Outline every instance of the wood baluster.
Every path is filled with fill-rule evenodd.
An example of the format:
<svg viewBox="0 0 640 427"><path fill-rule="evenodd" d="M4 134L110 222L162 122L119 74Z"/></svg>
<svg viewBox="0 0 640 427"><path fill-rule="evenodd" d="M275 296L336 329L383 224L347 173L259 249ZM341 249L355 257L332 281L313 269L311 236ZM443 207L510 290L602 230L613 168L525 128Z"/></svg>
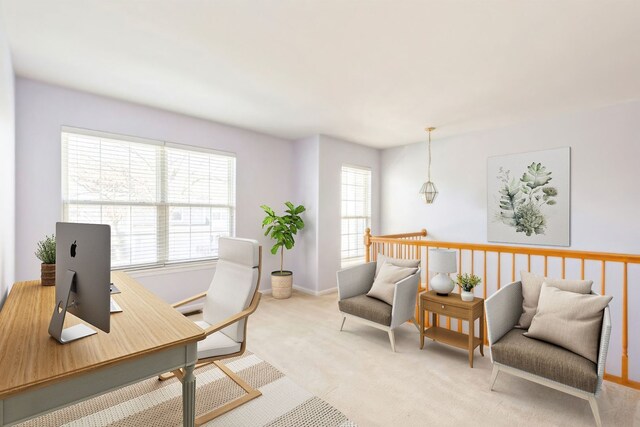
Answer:
<svg viewBox="0 0 640 427"><path fill-rule="evenodd" d="M548 273L548 260L546 254L544 257L544 276L546 277Z"/></svg>
<svg viewBox="0 0 640 427"><path fill-rule="evenodd" d="M486 299L487 297L487 250L483 251L483 298ZM486 317L485 315L485 320L483 325L484 331L484 339L485 345L488 345L487 330L486 321Z"/></svg>
<svg viewBox="0 0 640 427"><path fill-rule="evenodd" d="M429 282L430 278L429 269L429 247L426 247L425 250L426 254L425 259L425 267L426 271L425 275L426 279L426 289L428 292L429 288Z"/></svg>
<svg viewBox="0 0 640 427"><path fill-rule="evenodd" d="M531 271L531 255L529 254L526 256L528 257L527 262L527 268L530 273Z"/></svg>
<svg viewBox="0 0 640 427"><path fill-rule="evenodd" d="M364 237L365 255L365 262L369 263L371 258L370 253L371 245L371 241L370 236L371 238L371 232L370 228L366 228L365 231Z"/></svg>
<svg viewBox="0 0 640 427"><path fill-rule="evenodd" d="M516 261L516 255L514 251L512 254L512 274L511 281L514 282L515 282L515 273L516 267L515 269Z"/></svg>
<svg viewBox="0 0 640 427"><path fill-rule="evenodd" d="M449 317L447 317L446 322L447 329L451 330L451 318ZM447 248L445 249L449 250L452 248Z"/></svg>
<svg viewBox="0 0 640 427"><path fill-rule="evenodd" d="M486 299L487 297L487 252L486 249L483 253L483 298Z"/></svg>
<svg viewBox="0 0 640 427"><path fill-rule="evenodd" d="M565 279L566 275L565 273L566 269L566 258L564 257L562 257L562 279Z"/></svg>
<svg viewBox="0 0 640 427"><path fill-rule="evenodd" d="M602 264L601 273L601 295L605 295L606 290L605 285L606 275L605 271L606 267L606 263L603 259L601 266Z"/></svg>
<svg viewBox="0 0 640 427"><path fill-rule="evenodd" d="M462 249L458 249L458 273L462 274ZM457 318L458 332L462 333L462 320ZM462 292L461 288L460 290L459 288L459 292Z"/></svg>
<svg viewBox="0 0 640 427"><path fill-rule="evenodd" d="M585 276L585 260L583 257L581 260L581 280L584 280Z"/></svg>
<svg viewBox="0 0 640 427"><path fill-rule="evenodd" d="M623 278L622 323L622 361L621 374L623 383L627 383L629 379L628 372L628 265L625 261L623 265Z"/></svg>

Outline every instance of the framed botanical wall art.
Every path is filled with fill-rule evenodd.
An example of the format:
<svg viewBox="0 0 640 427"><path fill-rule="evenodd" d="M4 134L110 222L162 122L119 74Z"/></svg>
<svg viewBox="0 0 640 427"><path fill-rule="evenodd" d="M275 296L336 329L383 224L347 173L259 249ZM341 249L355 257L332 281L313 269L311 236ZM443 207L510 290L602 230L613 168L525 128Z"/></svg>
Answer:
<svg viewBox="0 0 640 427"><path fill-rule="evenodd" d="M562 246L570 246L570 147L556 149L492 157L488 158L488 240L492 242Z"/></svg>

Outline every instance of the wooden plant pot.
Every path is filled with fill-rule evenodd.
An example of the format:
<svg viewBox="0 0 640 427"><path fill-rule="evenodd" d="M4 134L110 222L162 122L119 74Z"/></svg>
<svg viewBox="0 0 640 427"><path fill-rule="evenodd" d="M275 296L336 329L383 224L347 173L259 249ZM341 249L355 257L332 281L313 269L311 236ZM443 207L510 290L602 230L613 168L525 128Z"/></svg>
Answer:
<svg viewBox="0 0 640 427"><path fill-rule="evenodd" d="M277 299L285 299L290 297L292 293L293 274L292 271L282 271L282 272L278 270L271 273L272 296Z"/></svg>
<svg viewBox="0 0 640 427"><path fill-rule="evenodd" d="M51 286L55 285L56 268L56 264L46 264L42 263L41 266L41 285L46 286Z"/></svg>

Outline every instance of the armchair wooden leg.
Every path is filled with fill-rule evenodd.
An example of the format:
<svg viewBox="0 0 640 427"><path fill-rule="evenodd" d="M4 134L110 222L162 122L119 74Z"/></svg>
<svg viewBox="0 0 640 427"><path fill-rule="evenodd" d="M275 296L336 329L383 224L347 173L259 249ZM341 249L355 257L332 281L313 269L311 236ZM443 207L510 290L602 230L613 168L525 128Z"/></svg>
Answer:
<svg viewBox="0 0 640 427"><path fill-rule="evenodd" d="M181 369L178 369L178 370L167 373L162 374L158 376L158 380L163 381L167 380L171 378L176 377L181 381L182 381L183 373ZM202 362L196 363L195 368L196 369L200 368L200 367L208 365L215 362L208 361L206 362Z"/></svg>
<svg viewBox="0 0 640 427"><path fill-rule="evenodd" d="M395 352L396 352L395 345L395 337L394 332L393 330L389 330L388 333L391 345L392 351Z"/></svg>
<svg viewBox="0 0 640 427"><path fill-rule="evenodd" d="M256 398L263 394L258 390L253 388L222 363L218 361L212 362L226 375L239 386L245 390L246 394L226 404L196 418L195 421L195 426L200 426Z"/></svg>
<svg viewBox="0 0 640 427"><path fill-rule="evenodd" d="M597 401L595 396L592 395L587 398L591 407L596 424L597 427L601 427L603 425L602 424L599 412Z"/></svg>
<svg viewBox="0 0 640 427"><path fill-rule="evenodd" d="M342 316L342 321L340 329L341 332L343 330L343 326L344 326L346 320L346 316Z"/></svg>
<svg viewBox="0 0 640 427"><path fill-rule="evenodd" d="M158 380L163 381L176 377L178 378L178 380L182 381L183 375L184 375L181 369L179 369L174 371L167 373L162 374L158 376Z"/></svg>
<svg viewBox="0 0 640 427"><path fill-rule="evenodd" d="M499 371L499 369L494 363L493 368L490 383L490 390L492 391L494 387Z"/></svg>

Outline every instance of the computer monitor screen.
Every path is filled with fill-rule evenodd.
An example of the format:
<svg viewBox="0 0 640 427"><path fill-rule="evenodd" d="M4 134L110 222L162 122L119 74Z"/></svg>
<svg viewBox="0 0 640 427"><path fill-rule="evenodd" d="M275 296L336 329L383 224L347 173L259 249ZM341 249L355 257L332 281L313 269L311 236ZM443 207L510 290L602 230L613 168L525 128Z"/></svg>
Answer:
<svg viewBox="0 0 640 427"><path fill-rule="evenodd" d="M68 298L67 311L107 333L110 331L110 301L111 239L110 226L97 224L86 224L57 222L56 227L56 305ZM70 290L68 284L70 278L74 278ZM62 307L56 307L59 312Z"/></svg>

